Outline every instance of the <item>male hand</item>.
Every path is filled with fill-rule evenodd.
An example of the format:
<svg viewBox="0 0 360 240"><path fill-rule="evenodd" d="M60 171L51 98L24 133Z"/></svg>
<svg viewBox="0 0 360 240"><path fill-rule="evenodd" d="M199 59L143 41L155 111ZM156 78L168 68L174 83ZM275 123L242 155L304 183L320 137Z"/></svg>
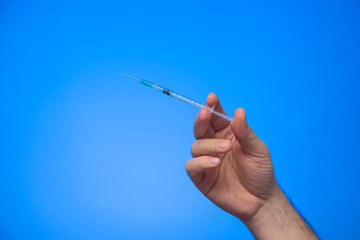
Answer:
<svg viewBox="0 0 360 240"><path fill-rule="evenodd" d="M246 224L257 238L268 239L278 236L276 239L287 236L302 239L306 239L315 236L310 229L289 203L276 182L271 158L266 144L258 137L247 123L245 112L242 108L236 109L232 123L210 113L208 109L204 108L198 114L194 123L194 134L197 140L192 144L191 151L194 158L188 161L185 166L188 173L193 182L200 191L215 204L224 210L237 217ZM217 111L225 114L217 96L210 92L205 105L212 107ZM294 233L294 229L299 229L310 231L303 235L301 231ZM294 227L294 218L296 223Z"/></svg>

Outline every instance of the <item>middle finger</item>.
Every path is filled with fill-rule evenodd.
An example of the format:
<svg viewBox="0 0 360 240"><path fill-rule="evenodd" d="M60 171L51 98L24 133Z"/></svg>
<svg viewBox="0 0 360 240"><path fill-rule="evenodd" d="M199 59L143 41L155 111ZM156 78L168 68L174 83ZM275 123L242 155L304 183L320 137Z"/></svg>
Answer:
<svg viewBox="0 0 360 240"><path fill-rule="evenodd" d="M231 150L232 146L232 144L231 140L223 139L201 139L194 141L194 142L191 147L191 152L194 158L199 156L208 155L215 155L223 153L225 153Z"/></svg>

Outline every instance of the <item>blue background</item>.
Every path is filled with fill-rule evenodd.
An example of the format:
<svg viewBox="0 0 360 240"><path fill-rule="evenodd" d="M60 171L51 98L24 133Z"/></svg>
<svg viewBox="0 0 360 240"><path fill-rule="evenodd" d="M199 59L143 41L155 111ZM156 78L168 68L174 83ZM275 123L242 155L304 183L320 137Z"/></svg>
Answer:
<svg viewBox="0 0 360 240"><path fill-rule="evenodd" d="M283 1L4 1L0 2L0 150L0 239L252 239L251 234L240 221L215 206L194 187L185 172L184 163L191 158L190 147L194 140L192 128L197 109L155 92L120 74L123 72L152 81L202 102L210 91L218 94L226 111L232 116L236 108L243 107L247 112L249 123L270 148L278 182L323 239L360 239L358 220L360 212L359 198L360 136L359 118L360 62L360 2L355 0L331 1L327 0Z"/></svg>

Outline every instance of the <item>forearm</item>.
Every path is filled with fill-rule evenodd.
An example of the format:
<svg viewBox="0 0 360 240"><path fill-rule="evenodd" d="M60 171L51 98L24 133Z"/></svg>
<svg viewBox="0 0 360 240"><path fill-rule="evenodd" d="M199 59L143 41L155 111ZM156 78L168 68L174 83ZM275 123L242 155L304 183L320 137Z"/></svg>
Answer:
<svg viewBox="0 0 360 240"><path fill-rule="evenodd" d="M318 239L314 232L310 228L302 218L296 211L290 203L281 189L277 186L273 197L268 200L250 220L245 223L250 230L253 234L256 239L266 240L271 239Z"/></svg>

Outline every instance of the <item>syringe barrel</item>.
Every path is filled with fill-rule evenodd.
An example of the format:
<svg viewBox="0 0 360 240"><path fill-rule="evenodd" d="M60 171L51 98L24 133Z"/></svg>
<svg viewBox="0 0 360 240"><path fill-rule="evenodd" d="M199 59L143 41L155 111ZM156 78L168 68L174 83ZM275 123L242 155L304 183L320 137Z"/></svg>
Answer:
<svg viewBox="0 0 360 240"><path fill-rule="evenodd" d="M214 114L222 118L231 122L232 120L233 119L224 114L215 111L213 107L212 108L208 106L204 105L193 100L176 93L172 91L152 83L145 80L142 80L141 83L155 90L172 97L177 99L181 101L189 104L200 109L205 108L206 108L212 113L210 114Z"/></svg>

